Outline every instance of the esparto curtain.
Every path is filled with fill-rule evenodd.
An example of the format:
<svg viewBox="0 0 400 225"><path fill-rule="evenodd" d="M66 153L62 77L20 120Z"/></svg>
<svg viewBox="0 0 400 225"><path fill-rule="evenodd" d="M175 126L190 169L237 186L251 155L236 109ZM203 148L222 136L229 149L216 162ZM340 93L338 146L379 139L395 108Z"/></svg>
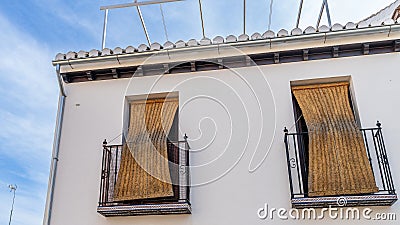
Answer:
<svg viewBox="0 0 400 225"><path fill-rule="evenodd" d="M120 168L117 179L114 195L114 201L133 200L166 197L173 196L173 192L169 167L168 163L167 136L171 128L178 106L178 99L159 99L143 101L135 101L131 103L130 112L130 122L126 142L123 147Z"/></svg>
<svg viewBox="0 0 400 225"><path fill-rule="evenodd" d="M339 83L299 86L292 87L292 91L302 111L308 129L309 141L308 195L311 197L316 196L331 196L357 194L373 193L378 191L375 181L371 166L368 159L361 131L357 125L350 103L349 96L349 82L341 82Z"/></svg>

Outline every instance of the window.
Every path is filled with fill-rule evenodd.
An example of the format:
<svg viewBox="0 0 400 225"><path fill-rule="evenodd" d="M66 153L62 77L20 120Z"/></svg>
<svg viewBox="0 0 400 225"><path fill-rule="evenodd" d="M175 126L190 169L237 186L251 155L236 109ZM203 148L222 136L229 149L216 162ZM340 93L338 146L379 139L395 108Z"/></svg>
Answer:
<svg viewBox="0 0 400 225"><path fill-rule="evenodd" d="M335 82L300 85L292 85L292 97L297 133L290 133L285 128L285 142L292 202L293 207L325 206L336 203L339 197L345 196L348 204L357 205L361 204L368 205L383 205L392 204L397 198L394 188L389 165L383 141L383 137L380 125L376 128L360 129L356 119L355 110L352 103L348 80L343 82ZM374 151L370 151L373 145Z"/></svg>
<svg viewBox="0 0 400 225"><path fill-rule="evenodd" d="M124 132L123 145L111 146L104 143L100 196L98 212L106 216L131 215L190 213L188 174L188 146L185 135L184 141L178 141L178 98L168 96L160 97L129 101L129 112L127 132Z"/></svg>

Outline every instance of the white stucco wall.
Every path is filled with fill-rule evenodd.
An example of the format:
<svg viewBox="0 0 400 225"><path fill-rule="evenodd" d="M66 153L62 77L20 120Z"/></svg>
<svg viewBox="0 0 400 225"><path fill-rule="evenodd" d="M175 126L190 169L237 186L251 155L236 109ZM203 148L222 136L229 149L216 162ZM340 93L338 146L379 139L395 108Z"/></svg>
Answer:
<svg viewBox="0 0 400 225"><path fill-rule="evenodd" d="M360 119L363 127L374 127L377 119L382 122L384 136L395 185L399 189L400 181L400 154L398 150L400 131L398 119L400 90L400 80L398 67L400 60L399 52L379 55L332 59L225 70L166 75L162 77L156 76L66 84L67 94L54 198L54 204L51 225L85 225L172 224L176 225L249 224L283 223L300 224L332 224L338 222L328 218L319 221L273 220L262 220L257 217L257 210L266 203L271 207L290 209L290 195L282 131L284 126L290 127L294 124L290 85L290 81L307 79L342 76L351 76ZM95 211L98 203L102 150L102 141L112 139L122 133L124 100L126 96L173 91L178 91L180 103L180 131L187 134L193 151L190 156L190 162L192 166L191 182L195 186L191 188L192 215L185 215L118 217L105 218ZM376 212L394 212L400 217L400 202L390 207L371 207ZM256 171L249 173L249 165L254 151L256 160L251 164L252 168L260 162L273 142L266 159ZM355 224L361 221L343 220L342 224ZM112 143L120 144L120 137ZM398 224L395 220L384 224ZM371 224L376 221L363 221Z"/></svg>

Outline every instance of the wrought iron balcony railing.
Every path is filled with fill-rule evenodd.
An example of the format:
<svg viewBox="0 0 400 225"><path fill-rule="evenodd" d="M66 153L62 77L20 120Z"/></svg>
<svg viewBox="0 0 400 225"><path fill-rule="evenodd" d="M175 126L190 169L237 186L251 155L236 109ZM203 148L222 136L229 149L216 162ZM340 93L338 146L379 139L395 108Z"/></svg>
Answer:
<svg viewBox="0 0 400 225"><path fill-rule="evenodd" d="M385 145L382 132L381 124L378 122L376 128L371 128L361 129L367 153L371 167L373 171L376 183L379 189L377 193L358 195L337 196L317 197L309 197L307 193L308 173L307 152L308 132L296 133L288 133L287 129L284 130L285 134L284 140L286 152L287 165L290 188L291 196L291 203L293 208L316 207L323 207L331 205L338 206L344 206L337 203L343 199L347 206L370 205L380 206L387 205L392 205L397 199Z"/></svg>
<svg viewBox="0 0 400 225"><path fill-rule="evenodd" d="M106 140L103 144L103 152L99 200L97 212L105 216L138 215L165 214L184 214L191 213L191 209L189 195L190 188L189 165L189 146L186 140L177 142L168 142L167 145L169 162L179 165L175 169L171 170L171 178L173 181L173 185L174 197L163 198L143 200L125 201L118 201L114 200L114 192L116 185L121 161L122 145L107 145Z"/></svg>

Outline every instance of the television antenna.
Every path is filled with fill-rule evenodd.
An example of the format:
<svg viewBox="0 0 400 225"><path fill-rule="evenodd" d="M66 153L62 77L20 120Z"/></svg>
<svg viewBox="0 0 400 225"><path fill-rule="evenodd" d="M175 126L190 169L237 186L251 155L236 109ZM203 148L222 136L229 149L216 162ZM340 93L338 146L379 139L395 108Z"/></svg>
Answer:
<svg viewBox="0 0 400 225"><path fill-rule="evenodd" d="M9 190L10 188L10 192L13 192L13 196L11 208L9 220L9 225L11 225L12 218L14 206L15 198L15 194L17 187L17 185L14 185L10 184L11 185L8 185Z"/></svg>
<svg viewBox="0 0 400 225"><path fill-rule="evenodd" d="M104 11L103 35L102 38L102 49L106 48L105 47L106 41L107 28L108 16L109 10L123 8L136 7L142 26L145 36L150 47L151 43L151 42L146 26L140 7L142 6L159 4L160 6L160 10L162 18L165 35L168 41L168 36L165 22L163 9L161 4L173 2L183 1L185 0L158 0L140 1L134 0L134 2L122 4L113 5L105 6L101 6L99 9Z"/></svg>
<svg viewBox="0 0 400 225"><path fill-rule="evenodd" d="M169 39L165 20L165 16L162 5L166 3L170 3L183 1L185 0L152 0L142 1L134 0L133 2L121 4L102 6L100 8L104 13L103 33L102 38L102 49L104 49L106 44L107 28L108 16L109 10L123 8L136 7L138 15L140 19L145 36L149 46L151 45L151 41L148 33L143 15L140 7L143 6L159 4L160 8L160 12L162 19L162 23L165 35L167 42ZM318 18L316 27L318 28L320 24L323 15L325 10L327 16L328 24L331 28L332 25L330 12L328 2L328 0L322 0L322 3ZM201 27L202 37L206 38L204 21L203 8L203 4L202 0L198 0L199 11L201 23ZM274 0L269 0L268 30L270 30L271 26ZM243 34L247 33L246 32L246 18L247 4L246 0L243 0ZM304 0L300 0L298 11L296 24L296 28L298 28L300 23Z"/></svg>
<svg viewBox="0 0 400 225"><path fill-rule="evenodd" d="M332 25L331 21L331 17L329 8L328 4L328 0L322 0L322 3L319 15L317 21L316 28L318 28L320 24L321 20L324 10L326 11L326 14L328 22L329 27L333 26ZM299 6L297 20L296 24L296 28L300 27L299 26L302 10L304 0L300 0L300 4Z"/></svg>

